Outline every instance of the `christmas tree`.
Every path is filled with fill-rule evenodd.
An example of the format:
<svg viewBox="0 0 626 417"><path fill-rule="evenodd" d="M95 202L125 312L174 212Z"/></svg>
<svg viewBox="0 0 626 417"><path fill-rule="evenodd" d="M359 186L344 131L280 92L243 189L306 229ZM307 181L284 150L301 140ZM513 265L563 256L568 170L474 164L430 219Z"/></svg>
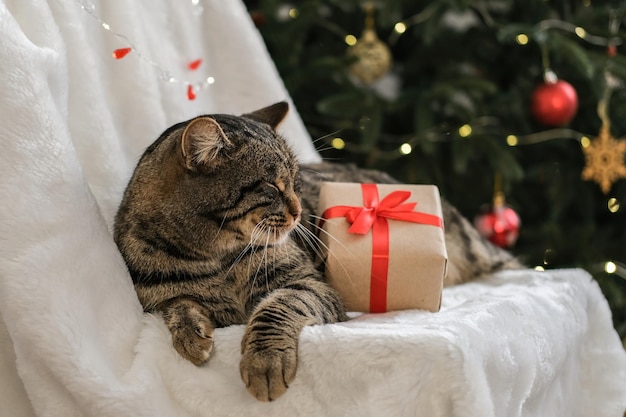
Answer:
<svg viewBox="0 0 626 417"><path fill-rule="evenodd" d="M530 266L538 269L582 267L594 275L611 305L615 326L622 337L626 337L626 142L626 100L626 56L622 55L626 33L623 28L626 9L624 2L519 0L378 1L314 0L295 3L273 0L246 1L247 6L323 158L386 170L404 182L437 184L442 194L472 220L494 197L494 188L506 196L506 201L521 217L519 237L511 250Z"/></svg>

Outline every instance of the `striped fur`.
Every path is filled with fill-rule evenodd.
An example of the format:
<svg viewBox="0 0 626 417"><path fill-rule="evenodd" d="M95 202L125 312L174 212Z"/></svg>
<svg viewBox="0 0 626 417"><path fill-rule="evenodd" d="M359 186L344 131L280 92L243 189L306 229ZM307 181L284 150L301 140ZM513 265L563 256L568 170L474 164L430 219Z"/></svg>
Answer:
<svg viewBox="0 0 626 417"><path fill-rule="evenodd" d="M171 332L174 348L185 358L199 366L208 360L213 344L214 328L237 324L247 324L241 350L240 374L250 394L262 401L271 401L283 394L295 377L299 334L304 326L342 321L347 318L339 296L326 282L314 262L317 246L312 218L321 180L368 182L396 182L384 174L345 166L322 164L300 168L283 138L276 134L275 129L288 111L287 103L279 103L243 116L219 115L201 116L168 128L145 152L138 164L125 192L115 220L114 237L131 274L139 299L146 311L160 313ZM456 283L516 264L511 256L484 242L470 225L451 206L444 207L450 263L449 280Z"/></svg>

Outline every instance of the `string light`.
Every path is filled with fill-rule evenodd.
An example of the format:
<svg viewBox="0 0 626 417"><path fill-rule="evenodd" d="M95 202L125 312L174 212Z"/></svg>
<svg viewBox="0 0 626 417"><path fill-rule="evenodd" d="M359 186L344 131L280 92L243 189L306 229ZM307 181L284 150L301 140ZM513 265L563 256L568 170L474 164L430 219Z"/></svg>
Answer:
<svg viewBox="0 0 626 417"><path fill-rule="evenodd" d="M331 144L332 147L338 150L341 150L345 148L345 142L342 138L338 137L336 137L332 139Z"/></svg>
<svg viewBox="0 0 626 417"><path fill-rule="evenodd" d="M536 271L542 272L546 270L545 269L543 266L535 266L534 269Z"/></svg>
<svg viewBox="0 0 626 417"><path fill-rule="evenodd" d="M193 83L189 81L177 78L169 71L163 68L160 64L144 55L133 43L127 36L122 33L113 30L111 25L100 18L96 11L95 5L85 0L75 0L78 5L105 30L109 32L122 43L126 46L113 51L112 56L116 59L122 59L132 52L136 56L142 61L155 68L159 73L158 78L163 81L174 84L183 84L186 88L186 92L188 100L193 100L197 97L197 93L202 90L206 89L215 82L215 78L211 76L205 77L203 81ZM197 16L203 12L203 8L200 0L190 0L194 8L193 14ZM187 66L188 70L193 71L197 70L202 62L201 58L190 62Z"/></svg>
<svg viewBox="0 0 626 417"><path fill-rule="evenodd" d="M540 143L558 139L573 139L579 141L583 147L588 146L590 142L589 138L582 133L568 128L557 128L553 129L550 129L526 135L511 135L506 136L506 141L510 146L527 145ZM510 141L516 142L516 145L511 145Z"/></svg>
<svg viewBox="0 0 626 417"><path fill-rule="evenodd" d="M399 22L394 25L394 30L399 34L403 34L406 30L407 29L406 24L402 22Z"/></svg>
<svg viewBox="0 0 626 417"><path fill-rule="evenodd" d="M580 138L580 142L582 147L585 148L589 147L591 140L586 136L584 136Z"/></svg>
<svg viewBox="0 0 626 417"><path fill-rule="evenodd" d="M393 30L390 35L387 42L390 45L394 45L402 34L405 33L408 28L413 26L419 24L423 23L427 21L438 12L439 8L437 2L432 2L429 6L425 7L422 11L410 17L405 19L401 22L396 23Z"/></svg>
<svg viewBox="0 0 626 417"><path fill-rule="evenodd" d="M299 15L299 13L298 9L294 8L290 8L288 13L289 15L292 19L296 19Z"/></svg>
<svg viewBox="0 0 626 417"><path fill-rule="evenodd" d="M528 36L527 35L522 33L523 34L518 34L515 39L518 44L520 45L524 45L528 44L529 40Z"/></svg>
<svg viewBox="0 0 626 417"><path fill-rule="evenodd" d="M599 272L603 272L613 276L622 278L626 280L626 265L620 262L612 260L608 260L606 261L597 263L592 265L589 269L594 275Z"/></svg>
<svg viewBox="0 0 626 417"><path fill-rule="evenodd" d="M600 46L617 45L622 45L622 39L616 36L609 38L602 37L589 34L584 28L575 25L568 22L556 19L548 19L540 22L534 27L538 31L544 31L550 29L558 29L574 33L582 39L591 44Z"/></svg>
<svg viewBox="0 0 626 417"><path fill-rule="evenodd" d="M508 135L506 139L507 144L512 147L515 146L517 146L519 141L516 135Z"/></svg>
<svg viewBox="0 0 626 417"><path fill-rule="evenodd" d="M456 132L459 136L455 136L454 131L447 126L435 126L416 133L408 137L402 137L402 143L407 143L413 146L419 141L436 142L448 142L456 138L460 137L464 138L471 135L477 135L484 134L492 136L495 135L505 138L506 142L509 146L523 146L546 142L554 140L562 140L566 139L575 140L580 143L583 148L590 139L582 133L572 129L566 128L556 128L525 135L508 134L505 132L500 131L501 126L492 118L488 117L474 119L472 125L467 124L460 127ZM391 150L378 150L377 157L387 160L392 160L398 158L398 148ZM396 137L400 140L400 136Z"/></svg>
<svg viewBox="0 0 626 417"><path fill-rule="evenodd" d="M465 124L458 129L458 134L463 138L465 138L471 135L472 133L472 128L469 124Z"/></svg>
<svg viewBox="0 0 626 417"><path fill-rule="evenodd" d="M617 267L615 263L611 261L609 261L605 263L604 268L605 272L609 274L612 274L616 272L617 271Z"/></svg>
<svg viewBox="0 0 626 417"><path fill-rule="evenodd" d="M610 198L608 201L607 205L609 212L614 213L618 212L620 208L620 204L619 201L615 198Z"/></svg>
<svg viewBox="0 0 626 417"><path fill-rule="evenodd" d="M406 155L410 154L412 151L412 146L408 143L404 143L400 146L399 150L401 154Z"/></svg>
<svg viewBox="0 0 626 417"><path fill-rule="evenodd" d="M349 34L347 35L346 35L344 40L347 45L352 46L356 44L357 42L357 38L353 35Z"/></svg>

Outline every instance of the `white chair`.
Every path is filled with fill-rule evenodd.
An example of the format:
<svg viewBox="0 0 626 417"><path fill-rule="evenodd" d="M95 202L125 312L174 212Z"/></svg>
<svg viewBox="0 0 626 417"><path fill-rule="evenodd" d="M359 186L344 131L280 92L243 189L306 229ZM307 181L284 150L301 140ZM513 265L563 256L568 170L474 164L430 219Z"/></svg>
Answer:
<svg viewBox="0 0 626 417"><path fill-rule="evenodd" d="M622 416L626 405L626 356L612 324L607 303L595 282L582 270L504 272L487 280L444 290L441 312L406 311L381 315L364 315L346 323L306 328L301 336L298 375L286 394L273 403L259 403L247 394L238 372L241 325L216 330L214 354L206 366L196 367L180 358L172 348L168 331L158 317L143 314L109 230L128 177L143 149L171 124L202 113L243 113L289 97L243 5L236 0L167 1L0 0L0 415L9 417L56 416L465 416ZM319 159L295 110L281 128L303 160ZM113 51L126 46L130 40L134 51L118 61L110 57ZM191 82L195 100L188 100L186 83L166 81L170 77ZM185 65L202 58L201 68L191 71Z"/></svg>

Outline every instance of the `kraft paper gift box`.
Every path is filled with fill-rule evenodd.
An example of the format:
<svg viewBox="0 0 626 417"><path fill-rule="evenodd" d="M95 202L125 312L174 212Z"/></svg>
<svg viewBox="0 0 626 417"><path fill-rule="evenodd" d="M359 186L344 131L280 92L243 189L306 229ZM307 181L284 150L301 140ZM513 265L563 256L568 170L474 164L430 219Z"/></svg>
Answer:
<svg viewBox="0 0 626 417"><path fill-rule="evenodd" d="M376 184L341 183L326 182L321 185L318 213L324 219L320 221L319 237L323 244L326 277L344 300L347 310L374 313L408 309L439 310L447 261L441 204L438 187L431 185Z"/></svg>

